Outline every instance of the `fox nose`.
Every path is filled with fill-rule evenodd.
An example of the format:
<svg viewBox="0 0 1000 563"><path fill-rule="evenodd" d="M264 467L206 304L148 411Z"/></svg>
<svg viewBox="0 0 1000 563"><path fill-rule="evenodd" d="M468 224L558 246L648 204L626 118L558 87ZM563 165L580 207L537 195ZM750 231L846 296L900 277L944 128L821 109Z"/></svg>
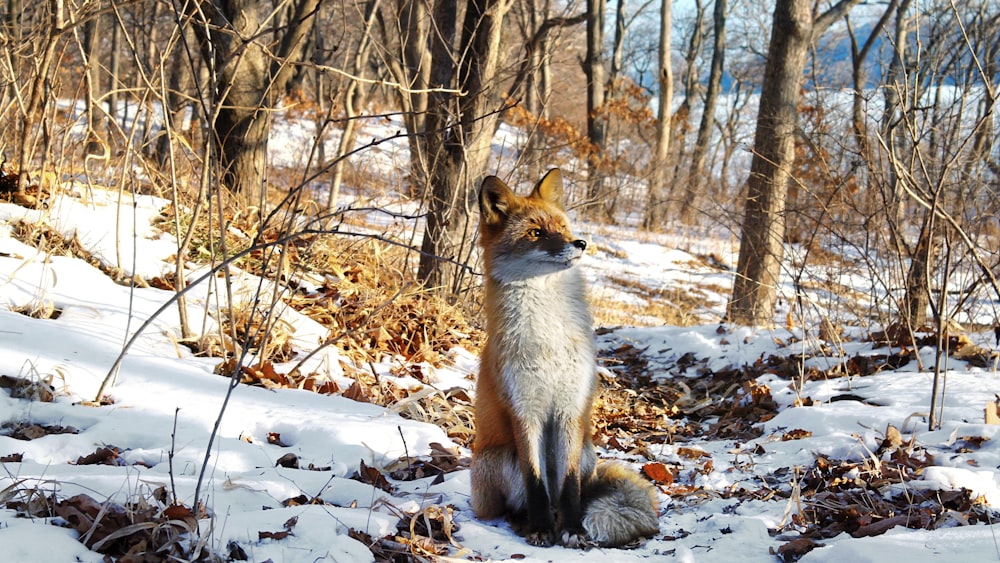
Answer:
<svg viewBox="0 0 1000 563"><path fill-rule="evenodd" d="M583 251L585 250L587 246L587 242L585 240L580 239L573 241L571 244L575 247Z"/></svg>

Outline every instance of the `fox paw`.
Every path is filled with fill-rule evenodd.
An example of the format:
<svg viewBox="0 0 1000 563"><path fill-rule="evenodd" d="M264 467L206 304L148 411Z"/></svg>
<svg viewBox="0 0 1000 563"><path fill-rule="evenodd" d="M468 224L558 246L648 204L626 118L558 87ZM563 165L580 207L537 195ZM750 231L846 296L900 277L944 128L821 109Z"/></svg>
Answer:
<svg viewBox="0 0 1000 563"><path fill-rule="evenodd" d="M525 540L530 544L537 547L548 547L553 545L552 532L545 530L537 530L527 533L525 536Z"/></svg>
<svg viewBox="0 0 1000 563"><path fill-rule="evenodd" d="M562 532L561 538L561 544L569 548L580 549L584 549L592 547L596 544L590 540L583 530L567 530Z"/></svg>

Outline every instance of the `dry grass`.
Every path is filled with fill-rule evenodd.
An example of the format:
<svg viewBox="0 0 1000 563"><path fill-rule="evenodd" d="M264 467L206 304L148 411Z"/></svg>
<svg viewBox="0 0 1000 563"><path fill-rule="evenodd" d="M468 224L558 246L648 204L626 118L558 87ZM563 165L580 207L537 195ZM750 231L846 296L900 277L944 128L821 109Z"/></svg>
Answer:
<svg viewBox="0 0 1000 563"><path fill-rule="evenodd" d="M699 312L703 311L708 294L700 289L675 287L655 288L647 287L635 279L623 276L610 276L604 280L608 283L601 294L591 293L591 306L596 326L691 326L705 321L699 316ZM623 301L618 293L624 293L634 298L634 301ZM607 292L610 287L613 291Z"/></svg>
<svg viewBox="0 0 1000 563"><path fill-rule="evenodd" d="M78 258L99 269L116 283L123 285L129 285L130 281L129 276L122 269L104 264L80 243L77 237L67 238L46 224L42 223L32 223L24 221L11 222L13 238L37 249L42 253L51 256L62 256ZM137 287L146 287L147 283L136 278Z"/></svg>
<svg viewBox="0 0 1000 563"><path fill-rule="evenodd" d="M481 330L468 320L468 307L465 302L455 303L414 283L406 261L405 250L373 238L361 239L333 235L318 238L297 263L305 271L323 275L324 284L312 293L297 293L290 301L295 308L345 337L339 342L340 350L359 362L378 361L385 354L402 357L410 362L426 362L437 364L446 358L447 352L458 346L477 350L483 337Z"/></svg>

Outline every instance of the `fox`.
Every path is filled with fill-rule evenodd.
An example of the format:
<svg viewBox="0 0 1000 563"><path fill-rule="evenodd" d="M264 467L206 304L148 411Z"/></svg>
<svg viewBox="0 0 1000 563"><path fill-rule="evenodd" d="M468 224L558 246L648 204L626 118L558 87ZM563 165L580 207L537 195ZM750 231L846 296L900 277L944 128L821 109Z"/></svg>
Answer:
<svg viewBox="0 0 1000 563"><path fill-rule="evenodd" d="M572 234L563 204L563 180L557 167L543 176L528 196L519 196L496 175L483 179L478 196L480 216L479 239L483 259L487 340L481 353L474 403L476 429L472 452L470 505L481 521L506 517L516 532L534 546L550 546L558 542L567 547L621 547L658 533L658 495L654 486L621 463L598 461L592 440L591 413L597 387L596 346L583 276L578 266L588 243Z"/></svg>

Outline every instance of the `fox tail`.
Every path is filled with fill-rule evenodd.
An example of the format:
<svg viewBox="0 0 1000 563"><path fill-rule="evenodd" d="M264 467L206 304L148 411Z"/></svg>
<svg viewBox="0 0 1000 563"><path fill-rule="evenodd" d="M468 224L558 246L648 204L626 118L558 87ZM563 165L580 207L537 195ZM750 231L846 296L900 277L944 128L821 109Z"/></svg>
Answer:
<svg viewBox="0 0 1000 563"><path fill-rule="evenodd" d="M653 536L659 532L657 491L652 485L629 468L619 463L605 462L597 466L596 474L584 495L586 504L582 525L590 540L604 547L620 547L643 537Z"/></svg>

